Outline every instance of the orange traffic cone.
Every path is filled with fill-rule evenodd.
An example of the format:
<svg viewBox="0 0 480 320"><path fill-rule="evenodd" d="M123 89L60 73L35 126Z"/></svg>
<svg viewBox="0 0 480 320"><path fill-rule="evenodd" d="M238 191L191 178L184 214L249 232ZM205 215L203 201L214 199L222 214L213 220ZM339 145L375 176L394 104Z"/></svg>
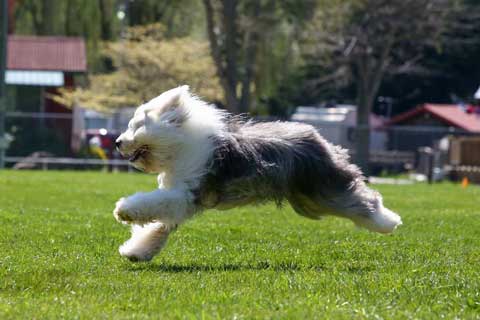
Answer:
<svg viewBox="0 0 480 320"><path fill-rule="evenodd" d="M461 184L462 188L464 188L468 187L469 183L469 181L467 177L464 177L462 180Z"/></svg>

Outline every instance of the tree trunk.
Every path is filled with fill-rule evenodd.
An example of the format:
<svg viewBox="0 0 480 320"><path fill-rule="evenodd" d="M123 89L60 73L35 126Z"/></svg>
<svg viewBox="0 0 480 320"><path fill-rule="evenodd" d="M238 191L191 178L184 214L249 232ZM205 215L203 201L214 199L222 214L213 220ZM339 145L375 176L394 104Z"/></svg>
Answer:
<svg viewBox="0 0 480 320"><path fill-rule="evenodd" d="M237 0L223 0L222 20L224 36L225 48L225 57L226 67L225 74L230 90L236 94L236 90L238 82L237 71L238 46L237 45Z"/></svg>
<svg viewBox="0 0 480 320"><path fill-rule="evenodd" d="M239 0L225 0L221 1L221 9L217 13L217 17L215 17L215 10L211 0L203 0L206 15L207 29L212 56L214 60L219 78L225 95L228 110L234 113L246 113L249 109L252 95L251 90L251 85L254 79L259 33L258 26L254 25L243 29L239 29ZM248 15L253 23L258 22L261 9L261 1L252 2L251 11ZM274 8L272 0L270 7ZM244 62L239 66L238 61ZM243 38L238 38L241 34Z"/></svg>
<svg viewBox="0 0 480 320"><path fill-rule="evenodd" d="M239 113L239 108L240 102L237 96L236 87L236 70L232 72L232 62L235 66L235 59L231 60L234 53L233 46L235 42L231 42L232 38L228 38L230 35L225 35L229 41L230 50L227 54L230 64L226 61L224 62L222 51L216 30L217 28L214 17L214 10L210 0L203 0L206 15L207 25L207 30L211 52L216 68L219 79L224 92L228 110L233 113ZM236 22L230 21L226 21L226 15L232 17L231 11L232 7L229 7L229 10L225 9L223 12L224 16L223 23L229 24L230 28ZM236 18L235 12L232 16ZM236 5L232 8L236 10Z"/></svg>
<svg viewBox="0 0 480 320"><path fill-rule="evenodd" d="M111 40L114 38L113 35L113 22L112 24L114 8L113 7L113 2L108 0L100 0L99 2L99 6L101 18L101 34L102 40Z"/></svg>
<svg viewBox="0 0 480 320"><path fill-rule="evenodd" d="M365 176L369 176L369 157L370 135L370 126L369 119L370 109L364 101L363 103L358 105L355 138L355 161L357 165L361 168Z"/></svg>
<svg viewBox="0 0 480 320"><path fill-rule="evenodd" d="M251 99L251 84L254 78L256 61L256 57L258 49L259 36L258 33L257 26L254 26L248 33L246 36L245 45L245 72L244 76L242 80L242 90L240 103L239 108L240 113L246 113L250 109ZM252 20L257 22L260 15L260 1L256 1L252 9Z"/></svg>
<svg viewBox="0 0 480 320"><path fill-rule="evenodd" d="M240 113L240 104L234 88L231 88L227 81L221 79L222 88L224 89L224 92L227 105L227 110L228 110L233 113Z"/></svg>
<svg viewBox="0 0 480 320"><path fill-rule="evenodd" d="M40 30L38 30L39 35L54 35L54 24L55 14L59 14L55 11L55 4L53 0L44 0L42 3L42 21L40 26Z"/></svg>
<svg viewBox="0 0 480 320"><path fill-rule="evenodd" d="M356 131L355 162L362 170L365 176L369 176L370 134L370 115L373 108L374 101L377 95L388 62L387 57L393 43L392 36L385 46L381 55L381 57L378 61L367 54L361 56L354 65L354 73L356 74L357 88L357 110Z"/></svg>
<svg viewBox="0 0 480 320"><path fill-rule="evenodd" d="M368 91L368 85L366 79L362 80L358 79L357 88L357 114L355 136L355 162L362 170L365 176L368 177L369 173L369 158L370 136L370 114L373 101Z"/></svg>

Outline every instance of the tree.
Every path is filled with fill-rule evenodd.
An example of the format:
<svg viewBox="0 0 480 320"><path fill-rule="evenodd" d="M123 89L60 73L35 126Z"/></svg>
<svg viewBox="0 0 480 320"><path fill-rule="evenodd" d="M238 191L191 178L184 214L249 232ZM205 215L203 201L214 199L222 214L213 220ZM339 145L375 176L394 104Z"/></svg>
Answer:
<svg viewBox="0 0 480 320"><path fill-rule="evenodd" d="M20 33L32 33L40 35L53 35L61 33L61 21L62 17L57 14L61 9L62 5L60 2L52 0L23 0L15 4L16 31L20 31Z"/></svg>
<svg viewBox="0 0 480 320"><path fill-rule="evenodd" d="M165 26L165 35L167 38L191 36L198 36L200 31L201 36L204 36L203 22L204 18L202 10L202 5L200 1L196 0L137 0L128 2L128 24L131 26L152 24L153 23L160 23Z"/></svg>
<svg viewBox="0 0 480 320"><path fill-rule="evenodd" d="M61 1L47 0L20 0L16 2L15 11L15 28L14 32L17 34L30 34L46 36L80 36L84 37L87 45L88 65L90 70L96 70L102 67L101 61L98 58L99 44L101 40L112 40L116 38L115 36L118 26L118 22L115 16L115 0L88 1L78 0L65 0Z"/></svg>
<svg viewBox="0 0 480 320"><path fill-rule="evenodd" d="M445 40L439 50L427 49L421 61L421 69L417 68L417 72L403 73L399 75L387 76L380 89L380 95L394 98L394 113L401 113L421 103L429 102L438 103L456 103L460 101L471 102L473 98L473 93L477 90L480 83L479 79L480 69L478 62L480 51L480 38L477 33L480 28L480 2L463 0L454 10L460 12L446 32Z"/></svg>
<svg viewBox="0 0 480 320"><path fill-rule="evenodd" d="M309 0L300 2L291 0L283 1L263 0L203 0L207 25L207 31L211 52L225 97L228 109L235 113L243 113L249 111L253 95L255 94L256 86L260 82L258 71L260 63L269 61L258 56L262 51L266 55L272 55L271 50L279 49L288 52L292 46L274 48L273 44L278 44L279 42L268 42L274 32L285 31L283 22L287 21L291 24L298 24L306 20L315 5L315 1ZM275 72L282 73L283 65Z"/></svg>
<svg viewBox="0 0 480 320"><path fill-rule="evenodd" d="M420 69L420 63L426 48L441 49L446 35L454 20L456 10L454 0L407 0L399 1L377 0L351 0L336 3L317 12L315 28L308 34L314 39L309 53L323 64L325 73L330 73L316 80L316 85L320 87L329 86L340 79L345 82L354 84L358 108L357 119L355 160L366 173L368 169L369 143L369 117L381 84L387 74L393 74L414 72Z"/></svg>
<svg viewBox="0 0 480 320"><path fill-rule="evenodd" d="M15 33L20 34L80 36L84 37L87 45L88 62L90 71L96 72L103 71L106 66L101 62L99 53L101 41L113 41L120 36L121 22L117 16L117 12L122 8L127 11L123 23L127 26L152 24L158 22L165 26L164 34L166 38L193 36L199 37L204 35L202 3L197 0L101 0L95 1L73 0L17 0L15 8Z"/></svg>
<svg viewBox="0 0 480 320"><path fill-rule="evenodd" d="M74 91L62 90L60 95L53 98L69 107L75 103L83 106L102 111L111 111L116 108L128 106L136 106L140 103L145 102L165 91L181 84L189 84L196 93L212 101L219 101L223 100L222 92L215 74L215 69L208 50L208 43L187 37L169 39L165 38L165 28L159 24L131 27L126 30L126 38L122 41L105 43L103 53L113 63L114 72L90 75L88 88L79 88Z"/></svg>
<svg viewBox="0 0 480 320"><path fill-rule="evenodd" d="M110 41L115 39L115 25L116 27L115 18L115 9L116 0L99 0L98 2L101 20L100 19L101 32L101 36L102 40L108 40Z"/></svg>
<svg viewBox="0 0 480 320"><path fill-rule="evenodd" d="M251 92L250 89L255 61L256 48L258 40L258 33L251 27L244 31L245 35L243 39L239 40L239 16L238 11L239 1L235 0L229 0L214 4L209 0L203 0L205 8L207 23L207 29L212 57L215 62L217 73L226 98L227 108L234 113L246 112ZM242 71L243 75L243 79L239 79L239 71L237 65L238 61L241 57L245 59ZM258 0L251 10L251 15L258 16L260 8ZM240 93L238 88L239 84L241 86Z"/></svg>

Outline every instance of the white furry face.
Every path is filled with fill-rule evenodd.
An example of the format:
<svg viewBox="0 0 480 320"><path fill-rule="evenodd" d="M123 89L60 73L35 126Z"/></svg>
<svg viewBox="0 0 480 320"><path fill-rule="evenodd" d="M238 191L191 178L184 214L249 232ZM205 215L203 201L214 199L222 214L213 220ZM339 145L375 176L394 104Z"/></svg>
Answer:
<svg viewBox="0 0 480 320"><path fill-rule="evenodd" d="M127 130L120 135L116 142L117 147L122 156L128 159L137 168L146 172L155 173L161 172L170 167L175 157L176 152L182 141L182 126L188 117L188 113L182 101L182 95L188 95L188 86L183 86L165 92L156 98L140 106L136 111L133 118L129 122Z"/></svg>

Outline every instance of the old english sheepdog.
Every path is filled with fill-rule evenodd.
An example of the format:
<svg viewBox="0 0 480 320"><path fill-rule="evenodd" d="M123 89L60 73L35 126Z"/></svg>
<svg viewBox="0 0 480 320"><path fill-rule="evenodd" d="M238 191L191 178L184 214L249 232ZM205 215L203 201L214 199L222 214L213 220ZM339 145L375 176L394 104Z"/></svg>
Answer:
<svg viewBox="0 0 480 320"><path fill-rule="evenodd" d="M383 205L381 194L367 187L358 167L350 163L346 150L328 143L311 125L291 122L260 122L244 121L210 105L190 93L188 86L182 86L168 91L138 107L125 132L120 135L116 142L117 149L137 168L148 173L158 173L158 189L145 193L138 193L119 200L114 210L114 216L119 222L132 224L132 237L118 249L121 255L133 261L149 261L165 244L169 234L180 224L197 213L213 208L223 210L247 204L260 203L273 200L279 205L286 199L298 214L313 219L319 219L327 214L350 219L358 226L381 233L391 233L401 222L401 218Z"/></svg>

